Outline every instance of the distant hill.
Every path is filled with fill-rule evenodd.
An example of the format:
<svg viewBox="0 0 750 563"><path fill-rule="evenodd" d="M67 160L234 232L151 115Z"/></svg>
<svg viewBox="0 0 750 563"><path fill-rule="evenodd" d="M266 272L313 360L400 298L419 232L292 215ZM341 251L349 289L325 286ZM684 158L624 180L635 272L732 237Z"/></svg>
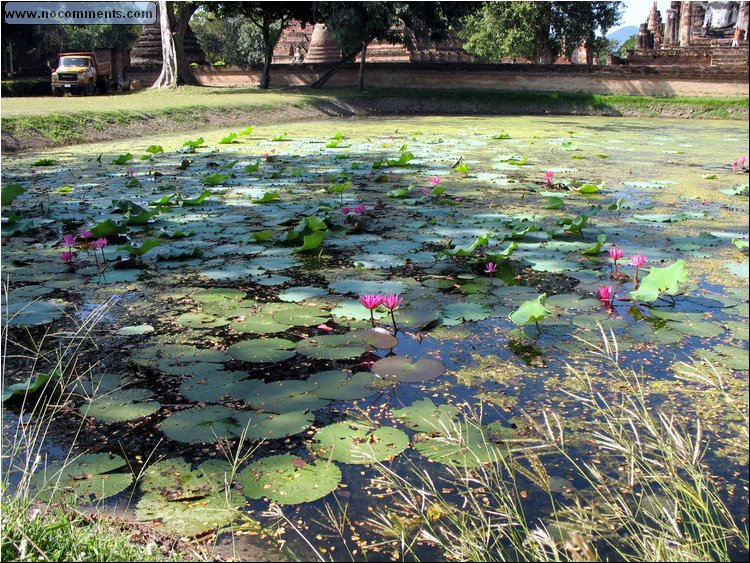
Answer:
<svg viewBox="0 0 750 563"><path fill-rule="evenodd" d="M606 36L607 39L613 39L617 41L621 44L633 35L636 35L639 31L639 26L625 26L610 32Z"/></svg>

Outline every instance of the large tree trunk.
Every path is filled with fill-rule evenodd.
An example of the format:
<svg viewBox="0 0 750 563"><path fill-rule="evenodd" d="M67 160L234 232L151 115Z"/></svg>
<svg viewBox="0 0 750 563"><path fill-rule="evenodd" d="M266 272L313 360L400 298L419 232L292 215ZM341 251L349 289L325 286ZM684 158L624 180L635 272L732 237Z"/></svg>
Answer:
<svg viewBox="0 0 750 563"><path fill-rule="evenodd" d="M163 65L161 73L154 84L154 88L171 88L180 85L190 84L197 85L198 82L187 60L184 48L184 39L190 19L198 7L182 3L177 6L178 12L176 19L173 10L174 2L168 2L164 0L159 0L159 10Z"/></svg>
<svg viewBox="0 0 750 563"><path fill-rule="evenodd" d="M264 14L262 25L262 34L265 51L264 65L261 78L260 87L262 89L269 89L270 85L270 70L273 53L273 46L271 45L270 32L271 21Z"/></svg>
<svg viewBox="0 0 750 563"><path fill-rule="evenodd" d="M363 41L362 44L360 59L360 64L358 74L358 91L360 92L364 91L364 86L365 66L367 50L367 43Z"/></svg>
<svg viewBox="0 0 750 563"><path fill-rule="evenodd" d="M160 18L160 25L162 49L162 70L153 87L158 88L173 87L177 85L177 57L175 43L173 38L170 18L168 16L171 9L165 0L159 0L158 7Z"/></svg>
<svg viewBox="0 0 750 563"><path fill-rule="evenodd" d="M359 54L362 49L361 45L357 50L345 56L322 76L309 87L315 89L321 89L328 80L345 64L350 62Z"/></svg>

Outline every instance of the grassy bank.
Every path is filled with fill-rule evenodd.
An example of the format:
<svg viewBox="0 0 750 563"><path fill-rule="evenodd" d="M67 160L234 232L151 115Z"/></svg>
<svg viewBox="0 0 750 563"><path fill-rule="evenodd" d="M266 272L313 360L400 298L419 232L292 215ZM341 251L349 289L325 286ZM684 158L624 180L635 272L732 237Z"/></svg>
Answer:
<svg viewBox="0 0 750 563"><path fill-rule="evenodd" d="M577 93L456 91L373 89L362 94L350 89L327 90L317 94L305 88L266 92L253 88L207 88L186 87L168 91L148 90L101 97L29 98L9 98L2 101L3 150L39 148L138 136L155 130L180 131L229 125L239 120L256 124L336 117L379 115L517 115L521 114L582 115L602 115L636 117L671 117L717 119L748 119L748 98L661 98L630 96L609 96Z"/></svg>

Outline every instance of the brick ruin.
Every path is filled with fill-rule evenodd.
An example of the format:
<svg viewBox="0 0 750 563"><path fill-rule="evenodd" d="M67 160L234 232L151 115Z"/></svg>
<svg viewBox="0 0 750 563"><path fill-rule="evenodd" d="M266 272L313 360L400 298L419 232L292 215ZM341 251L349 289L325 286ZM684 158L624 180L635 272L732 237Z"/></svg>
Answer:
<svg viewBox="0 0 750 563"><path fill-rule="evenodd" d="M746 68L748 64L748 25L750 2L710 2L672 1L664 19L654 3L647 20L641 24L636 40L636 49L628 53L628 64L645 65L686 65L716 67L730 69L742 67ZM739 30L738 47L732 46L736 31Z"/></svg>
<svg viewBox="0 0 750 563"><path fill-rule="evenodd" d="M341 52L336 43L333 33L322 23L305 25L293 20L284 30L274 50L272 64L285 64L304 63L308 64L325 63L335 63L341 60ZM471 56L463 50L461 42L456 38L450 38L441 42L422 42L417 39L414 33L404 27L401 32L406 35L411 48L404 44L375 41L368 46L367 61L376 63L413 62L449 62L456 63L471 62Z"/></svg>

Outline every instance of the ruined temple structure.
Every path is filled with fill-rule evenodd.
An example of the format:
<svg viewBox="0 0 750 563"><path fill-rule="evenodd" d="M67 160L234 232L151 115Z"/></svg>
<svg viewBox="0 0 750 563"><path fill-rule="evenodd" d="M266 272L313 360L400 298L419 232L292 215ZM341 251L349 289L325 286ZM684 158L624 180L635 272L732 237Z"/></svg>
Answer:
<svg viewBox="0 0 750 563"><path fill-rule="evenodd" d="M341 57L341 52L336 43L333 33L322 23L304 26L298 22L293 20L284 30L274 50L273 64L307 63L309 64L338 62ZM375 63L382 62L471 62L471 56L462 49L462 44L456 37L439 43L420 43L409 29L404 29L401 31L407 35L413 46L409 48L405 44L376 41L370 44L367 51L367 61Z"/></svg>
<svg viewBox="0 0 750 563"><path fill-rule="evenodd" d="M750 11L750 2L706 2L672 1L664 19L654 3L646 21L641 24L636 40L636 49L629 53L628 60L631 64L664 65L677 65L684 64L725 68L748 67L748 15ZM739 47L732 47L732 40L736 29L740 30Z"/></svg>
<svg viewBox="0 0 750 563"><path fill-rule="evenodd" d="M158 13L156 23L145 25L142 33L131 50L130 63L132 70L145 71L162 68L162 52L160 22ZM206 64L206 56L192 30L189 25L185 35L184 45L187 58L190 63Z"/></svg>

